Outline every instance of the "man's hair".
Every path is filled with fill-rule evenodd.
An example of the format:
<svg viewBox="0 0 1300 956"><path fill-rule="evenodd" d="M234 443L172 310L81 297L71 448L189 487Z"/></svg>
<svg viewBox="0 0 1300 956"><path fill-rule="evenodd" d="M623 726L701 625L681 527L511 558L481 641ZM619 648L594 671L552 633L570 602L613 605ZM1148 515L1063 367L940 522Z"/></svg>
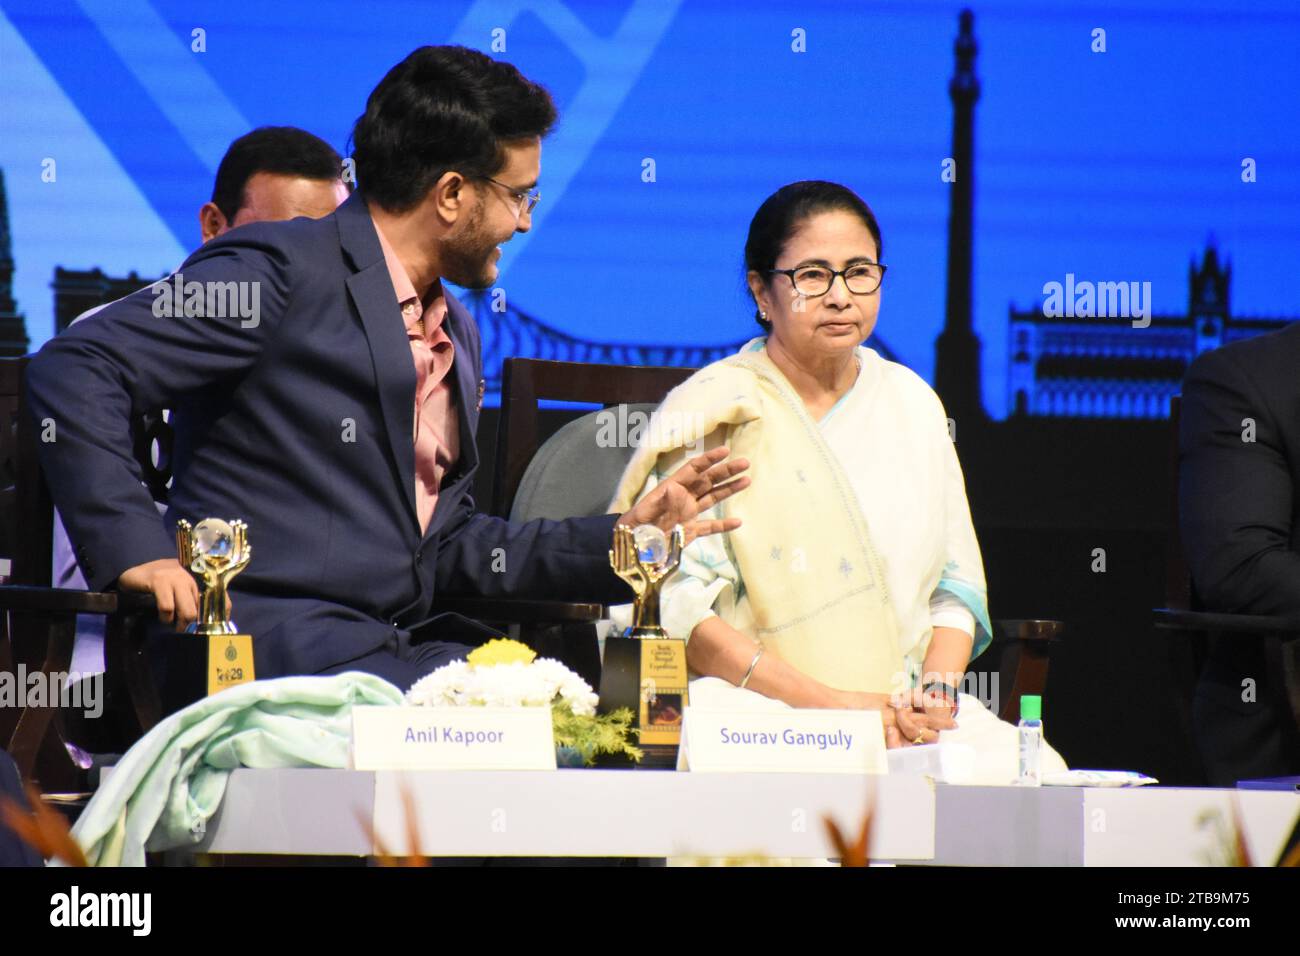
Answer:
<svg viewBox="0 0 1300 956"><path fill-rule="evenodd" d="M514 66L461 46L426 46L418 49L389 71L368 97L365 112L355 123L352 134L357 177L364 194L389 212L403 212L415 206L447 171L456 171L468 178L490 177L501 170L505 160L502 144L514 140L546 136L556 121L556 110L548 90L524 77Z"/></svg>
<svg viewBox="0 0 1300 956"><path fill-rule="evenodd" d="M232 220L244 204L246 183L255 174L261 172L325 181L342 179L342 158L326 141L302 129L284 126L267 126L258 128L236 139L229 147L218 168L211 201L219 208L228 221Z"/></svg>

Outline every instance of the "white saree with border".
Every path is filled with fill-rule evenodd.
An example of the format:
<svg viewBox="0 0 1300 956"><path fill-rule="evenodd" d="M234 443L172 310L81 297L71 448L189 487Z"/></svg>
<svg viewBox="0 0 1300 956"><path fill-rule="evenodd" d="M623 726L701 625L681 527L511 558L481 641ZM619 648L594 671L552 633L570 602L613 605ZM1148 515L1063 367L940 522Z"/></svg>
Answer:
<svg viewBox="0 0 1300 956"><path fill-rule="evenodd" d="M861 368L853 388L817 423L765 352L765 338L756 338L734 356L706 367L669 395L657 411L621 481L610 510L622 513L690 455L723 443L751 462L752 486L700 517L740 517L745 524L733 534L698 538L684 550L679 571L664 585L661 623L672 636L687 639L697 624L714 613L814 679L842 690L892 692L916 686L934 626L955 627L973 636L973 658L991 641L983 567L947 418L937 395L917 374L863 346L855 350ZM1017 775L1016 727L999 719L976 697L963 692L956 730L942 732L941 743L960 743L974 751L971 783L1007 784ZM787 705L716 678L693 675L689 693L692 704L733 709L782 709ZM1043 772L1065 769L1064 760L1049 746L1044 748ZM615 624L626 624L626 609L616 609Z"/></svg>

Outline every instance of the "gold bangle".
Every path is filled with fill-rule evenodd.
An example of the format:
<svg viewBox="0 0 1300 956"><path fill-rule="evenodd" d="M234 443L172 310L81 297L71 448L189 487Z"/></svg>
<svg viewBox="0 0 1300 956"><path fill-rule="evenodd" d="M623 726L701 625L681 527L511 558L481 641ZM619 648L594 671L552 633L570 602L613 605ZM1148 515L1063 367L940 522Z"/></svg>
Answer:
<svg viewBox="0 0 1300 956"><path fill-rule="evenodd" d="M738 686L742 689L746 688L748 683L751 678L757 663L764 652L765 648L760 645L750 664L745 676Z"/></svg>

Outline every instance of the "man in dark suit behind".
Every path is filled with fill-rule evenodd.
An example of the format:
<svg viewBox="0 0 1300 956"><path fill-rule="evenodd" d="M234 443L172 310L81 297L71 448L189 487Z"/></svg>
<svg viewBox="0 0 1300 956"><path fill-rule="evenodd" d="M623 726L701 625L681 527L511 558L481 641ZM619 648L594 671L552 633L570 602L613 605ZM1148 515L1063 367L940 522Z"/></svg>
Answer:
<svg viewBox="0 0 1300 956"><path fill-rule="evenodd" d="M41 444L42 464L89 584L153 592L162 617L180 629L197 614L197 588L158 517L131 453L129 422L147 410L172 407L177 431L168 525L211 517L246 520L254 558L233 585L233 619L253 637L258 677L366 670L404 686L467 651L458 622L432 616L435 592L620 603L630 596L607 560L615 523L686 524L688 534L729 531L737 521L694 522L699 511L745 487L744 460L725 461L725 448L693 460L626 515L513 524L477 513L471 495L482 371L478 330L468 312L442 288L442 279L474 289L493 285L500 244L530 228L540 164L540 141L556 120L550 95L509 65L461 47L423 47L392 69L372 92L353 132L358 191L329 217L244 225L196 250L172 279L127 297L49 342L29 366L27 385L36 422L54 439Z"/></svg>
<svg viewBox="0 0 1300 956"><path fill-rule="evenodd" d="M1183 384L1180 429L1180 527L1195 592L1206 611L1300 617L1300 325L1298 321L1279 331L1228 344L1198 357L1190 366ZM1197 742L1212 784L1232 787L1239 779L1300 774L1300 741L1281 675L1266 667L1263 638L1248 634L1225 634L1215 639L1197 688L1194 711ZM1283 648L1293 654L1300 636L1289 638Z"/></svg>

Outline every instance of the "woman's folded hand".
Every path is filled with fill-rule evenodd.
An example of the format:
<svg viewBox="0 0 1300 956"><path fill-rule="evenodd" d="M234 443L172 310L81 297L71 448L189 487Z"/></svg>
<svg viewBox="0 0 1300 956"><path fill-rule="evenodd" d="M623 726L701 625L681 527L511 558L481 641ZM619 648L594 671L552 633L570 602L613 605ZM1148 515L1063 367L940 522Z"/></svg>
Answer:
<svg viewBox="0 0 1300 956"><path fill-rule="evenodd" d="M922 710L914 707L905 699L896 700L891 709L895 717L895 732L898 737L897 743L890 744L889 727L886 728L886 740L888 746L902 746L938 743L939 731L956 728L956 722L949 713Z"/></svg>

